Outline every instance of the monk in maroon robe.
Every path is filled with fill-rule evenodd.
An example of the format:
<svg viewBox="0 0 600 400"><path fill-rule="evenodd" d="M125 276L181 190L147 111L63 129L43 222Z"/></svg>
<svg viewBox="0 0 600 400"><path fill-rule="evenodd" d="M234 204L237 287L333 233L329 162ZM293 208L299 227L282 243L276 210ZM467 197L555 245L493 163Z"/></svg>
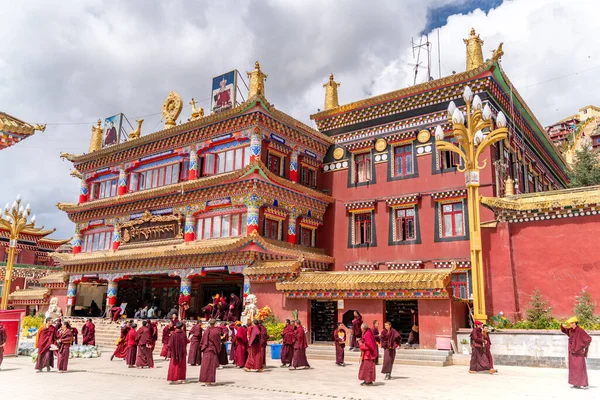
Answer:
<svg viewBox="0 0 600 400"><path fill-rule="evenodd" d="M384 323L384 328L381 333L381 346L384 352L383 364L381 372L386 375L385 376L384 380L390 380L393 366L395 359L396 353L396 349L400 346L402 342L401 335L394 329L389 321Z"/></svg>
<svg viewBox="0 0 600 400"><path fill-rule="evenodd" d="M362 333L362 337L360 345L361 355L361 362L358 376L359 380L362 380L361 386L372 386L376 379L375 362L377 344L373 333L366 323L361 324Z"/></svg>
<svg viewBox="0 0 600 400"><path fill-rule="evenodd" d="M255 372L259 371L262 367L262 356L260 340L260 329L258 326L258 320L255 320L252 326L249 327L248 336L249 336L248 341L249 348L248 349L248 357L246 363L244 367L245 371Z"/></svg>
<svg viewBox="0 0 600 400"><path fill-rule="evenodd" d="M282 367L290 367L292 362L294 349L295 335L295 326L289 319L285 319L285 326L282 332L282 340L281 359Z"/></svg>
<svg viewBox="0 0 600 400"><path fill-rule="evenodd" d="M202 336L201 343L202 356L203 360L201 365L199 382L202 384L207 386L216 384L216 371L219 366L219 362L218 355L221 349L221 330L215 326L216 322L213 318L209 322L210 326Z"/></svg>
<svg viewBox="0 0 600 400"><path fill-rule="evenodd" d="M4 347L6 343L7 339L6 330L1 322L0 323L0 367L1 367L3 359Z"/></svg>
<svg viewBox="0 0 600 400"><path fill-rule="evenodd" d="M78 344L78 333L79 333L76 327L74 326L72 326L71 329L73 337L73 342L74 344Z"/></svg>
<svg viewBox="0 0 600 400"><path fill-rule="evenodd" d="M169 349L170 335L174 329L175 324L174 326L171 320L167 325L165 325L162 331L162 336L161 341L163 346L161 352L160 351L160 356L165 358L166 361L170 356Z"/></svg>
<svg viewBox="0 0 600 400"><path fill-rule="evenodd" d="M196 321L192 327L189 332L190 349L189 350L188 363L193 366L201 364L202 358L202 354L200 344L203 332L201 324Z"/></svg>
<svg viewBox="0 0 600 400"><path fill-rule="evenodd" d="M128 320L121 329L120 336L115 350L111 356L110 360L112 361L115 357L123 359L127 358L127 335L131 327L130 323Z"/></svg>
<svg viewBox="0 0 600 400"><path fill-rule="evenodd" d="M167 380L172 382L185 383L186 381L186 370L187 366L186 362L187 354L187 340L185 332L183 330L183 323L179 322L176 326L176 328L173 333L169 335L169 341L168 345L171 353L171 356L168 371Z"/></svg>
<svg viewBox="0 0 600 400"><path fill-rule="evenodd" d="M46 370L50 372L50 368L53 367L52 357L50 346L55 344L56 329L52 322L51 318L46 318L46 326L39 330L36 339L36 347L38 350L38 354L35 368L37 372L42 372L43 367L48 369Z"/></svg>
<svg viewBox="0 0 600 400"><path fill-rule="evenodd" d="M413 345L419 344L419 335L418 320L418 316L417 311L416 313L414 309L411 309L411 320L412 324L411 331L410 331L407 343L408 348L412 348Z"/></svg>
<svg viewBox="0 0 600 400"><path fill-rule="evenodd" d="M209 304L203 308L203 312L205 320L208 321L212 316L214 309L214 307L212 303L210 304Z"/></svg>
<svg viewBox="0 0 600 400"><path fill-rule="evenodd" d="M228 329L229 327L229 339L231 343L231 346L229 354L229 359L233 365L234 362L234 357L237 345L237 343L235 340L235 333L237 328L235 323L230 323Z"/></svg>
<svg viewBox="0 0 600 400"><path fill-rule="evenodd" d="M484 347L486 355L488 361L491 375L492 374L499 372L495 369L494 370L493 362L493 358L491 352L491 342L489 334L489 328L487 324L483 324L482 327L482 336L485 344Z"/></svg>
<svg viewBox="0 0 600 400"><path fill-rule="evenodd" d="M224 311L223 306L221 302L219 302L216 306L216 307L213 311L213 318L217 320L223 320L225 315L224 316Z"/></svg>
<svg viewBox="0 0 600 400"><path fill-rule="evenodd" d="M136 363L137 355L137 343L138 339L136 329L138 324L133 323L128 331L126 338L126 363L129 368L134 368Z"/></svg>
<svg viewBox="0 0 600 400"><path fill-rule="evenodd" d="M70 348L73 341L73 335L70 324L69 322L65 322L62 326L60 330L57 335L57 340L58 352L57 350L58 358L57 367L59 374L67 371L70 354Z"/></svg>
<svg viewBox="0 0 600 400"><path fill-rule="evenodd" d="M295 324L296 324L295 334L294 351L292 362L292 367L291 365L290 370L301 369L309 369L310 366L307 360L306 353L306 349L308 346L306 338L306 334L300 320L296 320Z"/></svg>
<svg viewBox="0 0 600 400"><path fill-rule="evenodd" d="M379 350L380 342L379 323L376 319L373 322L372 332L376 341L377 346L376 347L376 353L375 364L378 365L379 363Z"/></svg>
<svg viewBox="0 0 600 400"><path fill-rule="evenodd" d="M475 321L475 326L472 331L470 337L472 350L469 373L473 374L482 371L490 371L491 373L489 362L485 351L485 347L486 343L483 337L482 331L482 327L483 323L480 321Z"/></svg>
<svg viewBox="0 0 600 400"><path fill-rule="evenodd" d="M266 328L263 323L263 321L259 320L258 325L260 332L261 356L262 354L262 366L259 371L263 371L265 366L266 366L266 349L268 342L268 333Z"/></svg>
<svg viewBox="0 0 600 400"><path fill-rule="evenodd" d="M239 298L236 294L232 293L231 293L230 297L229 308L229 315L228 320L231 321L237 321L240 317L239 313L240 305L241 303Z"/></svg>
<svg viewBox="0 0 600 400"><path fill-rule="evenodd" d="M336 365L341 366L345 366L344 357L345 348L346 342L346 330L344 325L342 322L338 322L338 328L334 329L333 336L334 344L336 352Z"/></svg>
<svg viewBox="0 0 600 400"><path fill-rule="evenodd" d="M246 363L248 355L248 342L247 329L238 321L236 324L235 336L234 334L232 341L235 341L234 359L233 361L235 365L239 368L243 368Z"/></svg>
<svg viewBox="0 0 600 400"><path fill-rule="evenodd" d="M136 335L137 343L137 348L136 367L141 368L146 367L153 368L154 364L153 362L151 349L152 343L152 332L147 320L144 320L141 328L137 331Z"/></svg>
<svg viewBox="0 0 600 400"><path fill-rule="evenodd" d="M92 321L91 319L87 319L87 322L83 325L82 330L83 341L82 342L83 345L88 345L95 346L95 326Z"/></svg>
<svg viewBox="0 0 600 400"><path fill-rule="evenodd" d="M113 306L110 311L111 311L112 315L112 322L117 322L119 319L122 312L122 311L121 307L117 306Z"/></svg>
<svg viewBox="0 0 600 400"><path fill-rule="evenodd" d="M354 318L352 321L352 331L350 347L350 352L354 349L358 349L359 345L359 341L362 336L361 326L363 322L361 314L356 310L354 312Z"/></svg>
<svg viewBox="0 0 600 400"><path fill-rule="evenodd" d="M229 361L228 361L226 344L228 339L229 333L229 329L226 323L222 323L218 328L220 330L221 346L220 351L218 355L219 363L219 368L224 368L221 366L228 365Z"/></svg>
<svg viewBox="0 0 600 400"><path fill-rule="evenodd" d="M561 331L567 335L568 335L568 351L569 355L568 362L569 375L568 382L574 388L578 388L587 389L589 385L588 380L585 357L587 359L588 349L591 343L592 339L582 328L578 326L578 320L576 316L566 321L570 326L561 325Z"/></svg>

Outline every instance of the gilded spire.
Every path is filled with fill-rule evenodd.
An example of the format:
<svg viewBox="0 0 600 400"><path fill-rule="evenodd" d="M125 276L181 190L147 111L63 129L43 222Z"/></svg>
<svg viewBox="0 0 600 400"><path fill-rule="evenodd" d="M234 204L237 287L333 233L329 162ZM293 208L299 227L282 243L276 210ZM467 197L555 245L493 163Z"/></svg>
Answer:
<svg viewBox="0 0 600 400"><path fill-rule="evenodd" d="M199 107L200 108L196 108L196 102L193 97L189 103L192 107L191 117L187 121L191 121L199 119L204 117L204 112L203 108Z"/></svg>
<svg viewBox="0 0 600 400"><path fill-rule="evenodd" d="M484 42L480 38L478 34L476 34L473 27L470 32L470 37L467 39L463 39L466 46L466 70L468 71L477 68L483 64L483 59L482 46Z"/></svg>
<svg viewBox="0 0 600 400"><path fill-rule="evenodd" d="M324 111L329 110L335 108L339 106L338 95L338 88L340 85L340 83L334 81L334 77L333 73L329 76L329 81L322 86L326 89L325 92L325 96Z"/></svg>
<svg viewBox="0 0 600 400"><path fill-rule="evenodd" d="M183 105L181 97L174 91L171 92L166 99L162 107L162 115L165 122L164 129L168 129L176 126L176 122L182 110Z"/></svg>
<svg viewBox="0 0 600 400"><path fill-rule="evenodd" d="M97 126L92 126L92 133L90 145L89 149L89 153L95 152L96 151L101 150L102 146L103 138L103 130L101 126L102 121L99 119L97 122Z"/></svg>
<svg viewBox="0 0 600 400"><path fill-rule="evenodd" d="M251 72L246 72L250 80L249 87L248 98L251 98L257 95L265 96L264 89L264 82L267 77L267 75L263 73L260 69L260 65L258 61L256 61L255 66L255 70Z"/></svg>

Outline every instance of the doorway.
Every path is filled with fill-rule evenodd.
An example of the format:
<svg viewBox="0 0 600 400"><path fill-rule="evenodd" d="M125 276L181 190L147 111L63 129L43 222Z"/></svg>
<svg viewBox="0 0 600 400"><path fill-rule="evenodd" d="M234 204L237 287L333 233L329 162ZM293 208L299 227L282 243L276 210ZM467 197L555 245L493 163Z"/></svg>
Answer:
<svg viewBox="0 0 600 400"><path fill-rule="evenodd" d="M401 334L403 342L407 341L412 328L412 321L411 308L418 315L418 300L390 300L386 302L386 320L391 322L393 328L397 330Z"/></svg>
<svg viewBox="0 0 600 400"><path fill-rule="evenodd" d="M333 337L333 332L336 327L337 305L337 301L331 301L311 300L311 322L312 342L331 342Z"/></svg>

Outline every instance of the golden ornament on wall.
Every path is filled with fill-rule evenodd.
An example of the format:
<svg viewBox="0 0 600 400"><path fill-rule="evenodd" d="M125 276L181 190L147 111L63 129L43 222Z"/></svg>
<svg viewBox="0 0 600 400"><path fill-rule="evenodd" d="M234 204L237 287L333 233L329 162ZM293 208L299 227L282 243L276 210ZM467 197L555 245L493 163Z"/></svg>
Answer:
<svg viewBox="0 0 600 400"><path fill-rule="evenodd" d="M167 129L176 126L176 121L180 114L182 110L183 103L181 97L173 90L168 96L165 101L162 107L162 116L165 121L165 125L164 129Z"/></svg>
<svg viewBox="0 0 600 400"><path fill-rule="evenodd" d="M343 148L338 147L338 148L335 149L333 153L333 156L335 160L340 160L344 157L344 153L345 153Z"/></svg>
<svg viewBox="0 0 600 400"><path fill-rule="evenodd" d="M424 129L420 131L417 136L417 140L421 143L426 143L430 141L431 135L430 131L426 129Z"/></svg>
<svg viewBox="0 0 600 400"><path fill-rule="evenodd" d="M375 150L379 152L381 152L385 150L387 146L387 143L385 139L381 138L377 140L375 144Z"/></svg>

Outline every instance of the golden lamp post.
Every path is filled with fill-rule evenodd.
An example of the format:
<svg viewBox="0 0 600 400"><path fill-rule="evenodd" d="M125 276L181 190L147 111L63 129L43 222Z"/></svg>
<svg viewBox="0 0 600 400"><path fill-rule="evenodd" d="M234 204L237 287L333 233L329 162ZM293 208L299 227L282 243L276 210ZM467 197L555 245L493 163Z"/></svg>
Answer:
<svg viewBox="0 0 600 400"><path fill-rule="evenodd" d="M435 130L436 145L437 151L449 151L459 154L464 164L456 169L460 172L465 172L465 179L467 191L468 213L470 240L470 249L473 295L474 318L485 322L487 319L485 303L485 288L484 284L480 221L480 200L479 195L480 177L479 170L486 167L486 159L480 164L479 159L484 150L493 144L506 138L508 130L506 118L500 110L496 117L496 129L493 129L492 113L487 103L484 108L479 95L474 96L470 87L466 86L463 93L463 98L466 105L466 116L461 110L457 108L454 102L450 102L448 109L449 122L452 124L453 134L459 145L453 144L444 140L446 135L440 125Z"/></svg>
<svg viewBox="0 0 600 400"><path fill-rule="evenodd" d="M30 212L30 207L28 203L24 210L21 204L20 194L10 208L8 203L7 203L0 219L0 227L9 231L9 250L4 283L2 294L2 298L0 306L0 310L6 310L8 307L8 298L10 290L15 252L19 236L22 231L27 230L33 232L41 231L44 228L34 228L35 220L35 216L31 216L30 223L28 220Z"/></svg>

